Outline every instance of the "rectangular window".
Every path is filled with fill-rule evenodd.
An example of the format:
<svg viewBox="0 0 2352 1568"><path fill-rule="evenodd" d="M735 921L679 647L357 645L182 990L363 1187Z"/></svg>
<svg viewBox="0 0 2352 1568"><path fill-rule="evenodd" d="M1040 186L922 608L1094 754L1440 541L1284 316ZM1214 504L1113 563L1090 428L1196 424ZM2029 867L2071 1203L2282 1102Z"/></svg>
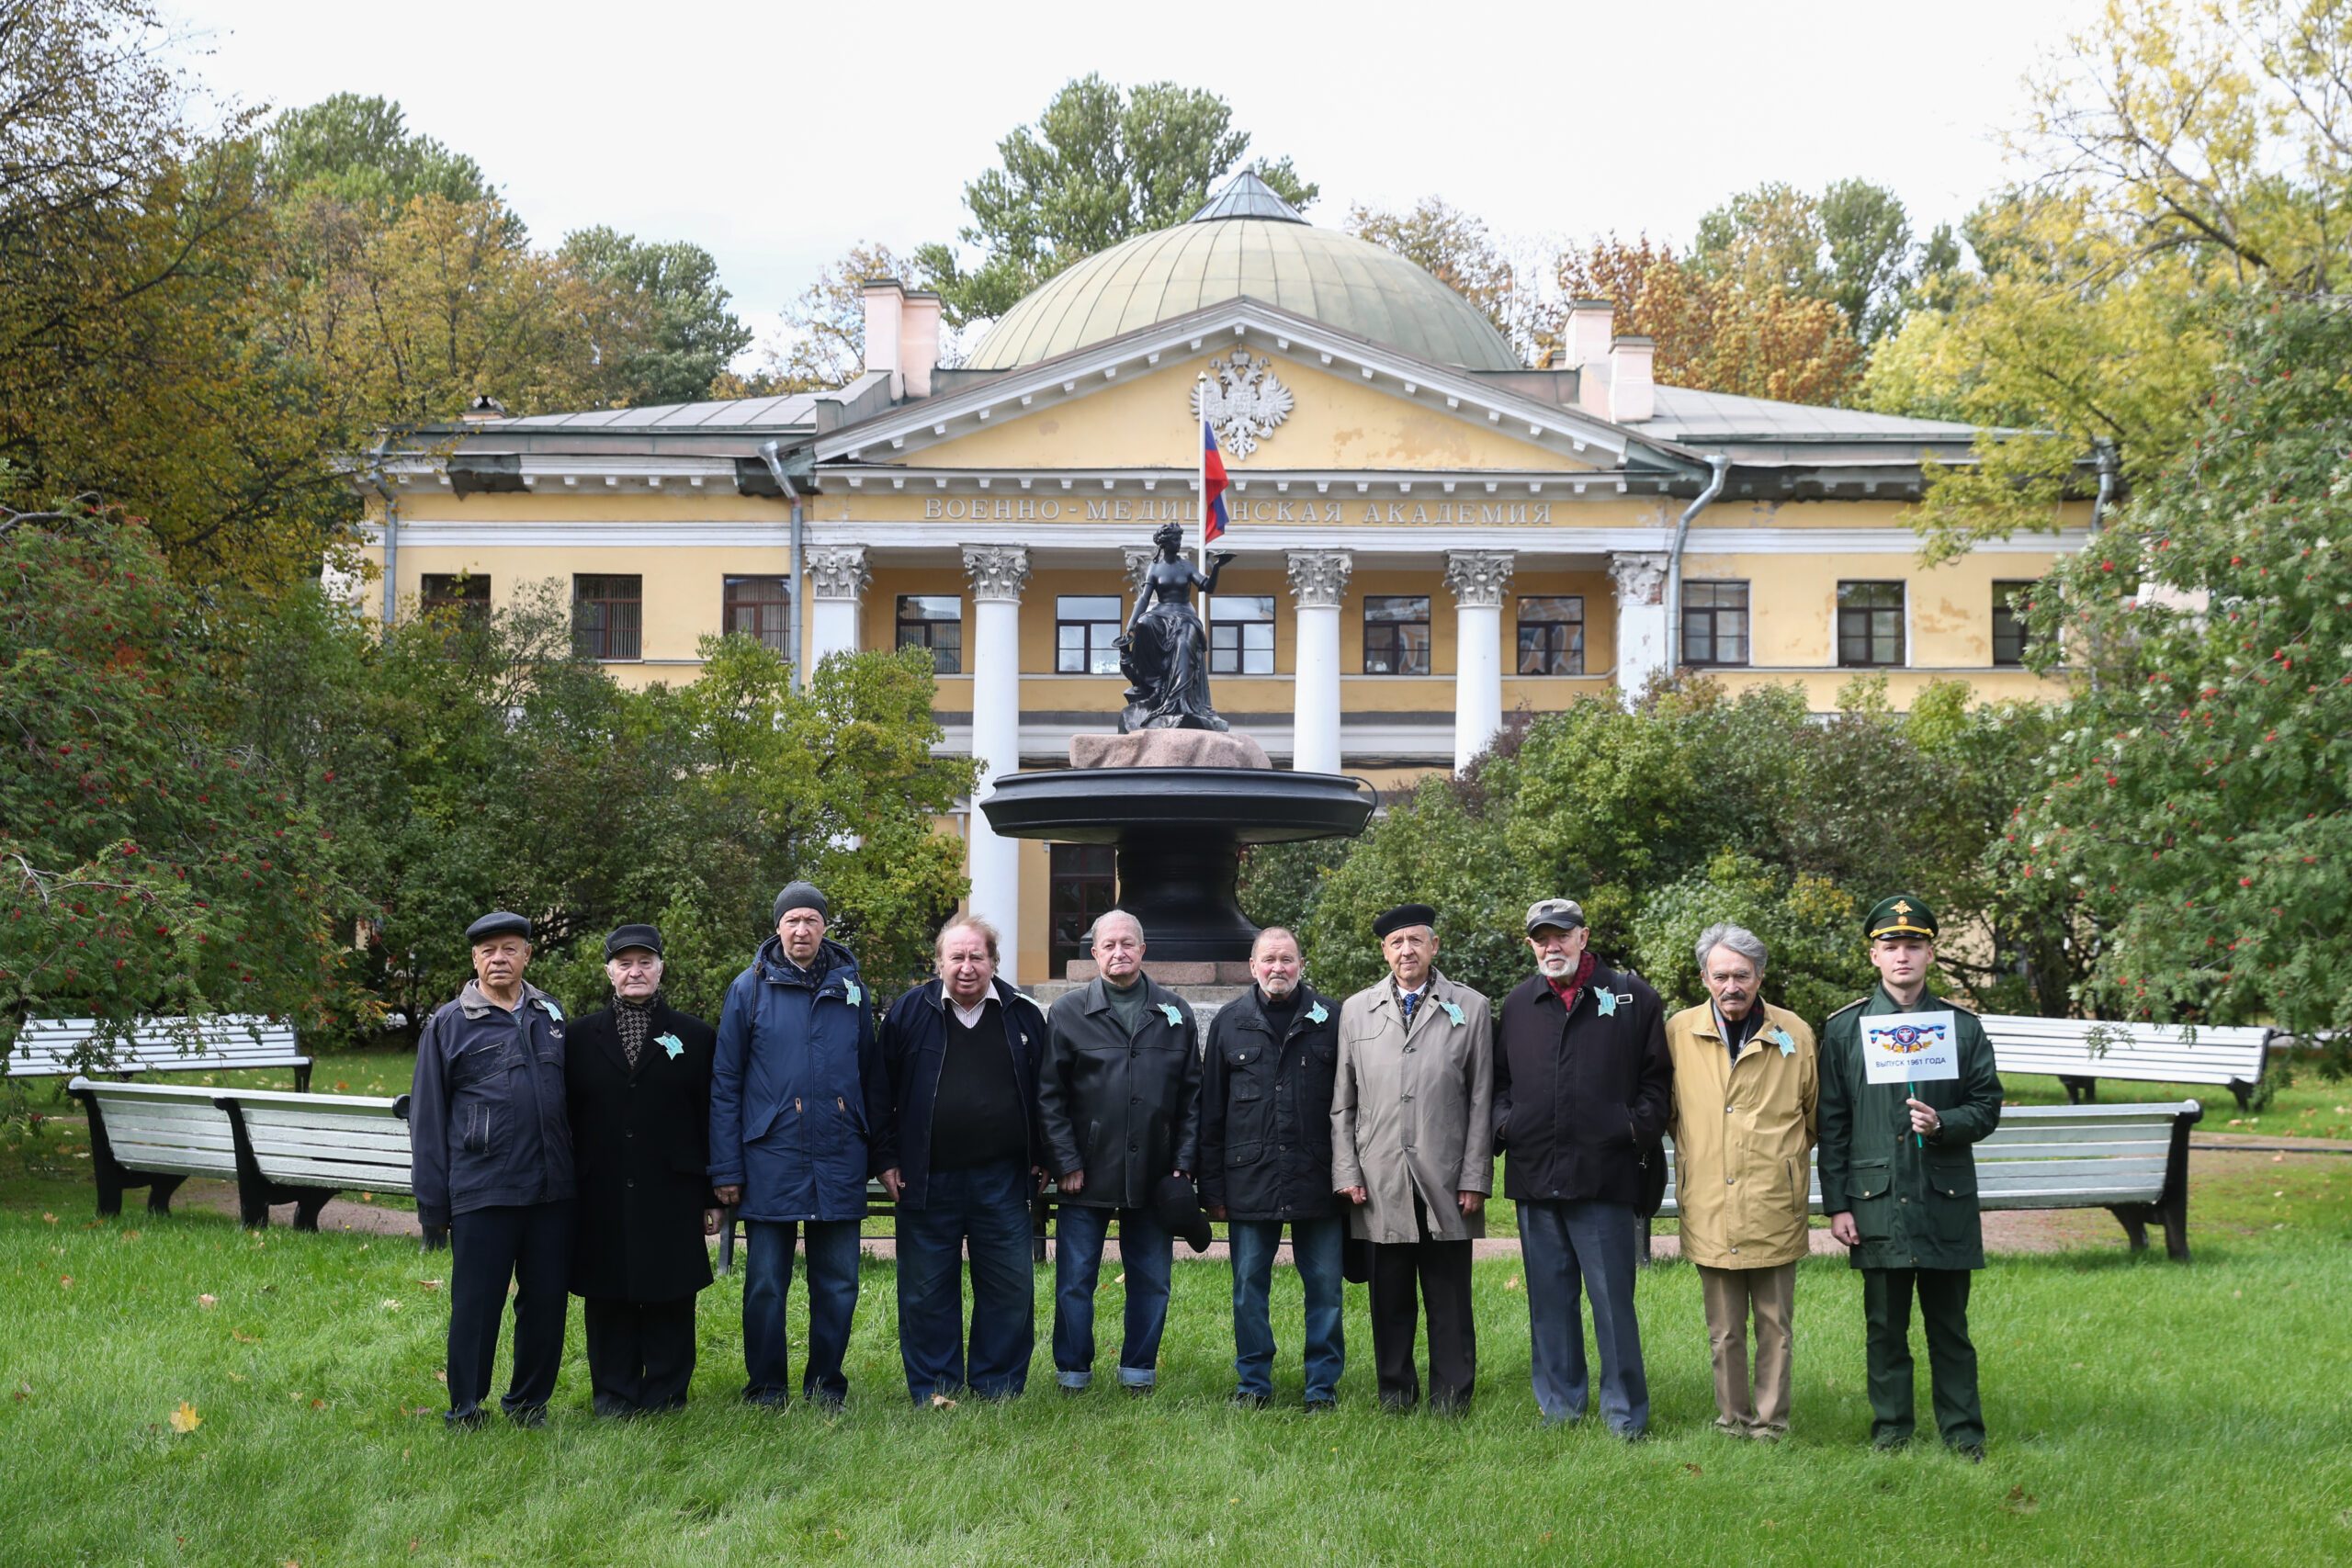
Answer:
<svg viewBox="0 0 2352 1568"><path fill-rule="evenodd" d="M1516 672L1521 675L1579 675L1584 671L1584 612L1581 595L1560 596L1524 596L1518 598L1517 656Z"/></svg>
<svg viewBox="0 0 2352 1568"><path fill-rule="evenodd" d="M420 609L427 616L438 612L449 613L466 626L478 626L489 617L492 581L484 574L424 574L421 584Z"/></svg>
<svg viewBox="0 0 2352 1568"><path fill-rule="evenodd" d="M2029 637L2027 614L2039 583L2032 581L1996 581L1992 586L1992 663L1996 666L2021 667L2026 661Z"/></svg>
<svg viewBox="0 0 2352 1568"><path fill-rule="evenodd" d="M1213 596L1210 602L1211 673L1233 675L1266 675L1275 672L1275 598L1271 595L1227 594Z"/></svg>
<svg viewBox="0 0 2352 1568"><path fill-rule="evenodd" d="M1087 933L1095 919L1115 906L1115 850L1110 845L1049 843L1049 958L1052 978L1062 978L1070 961L1091 957Z"/></svg>
<svg viewBox="0 0 2352 1568"><path fill-rule="evenodd" d="M1684 581L1681 594L1681 661L1690 666L1745 666L1750 662L1749 621L1749 584L1744 581Z"/></svg>
<svg viewBox="0 0 2352 1568"><path fill-rule="evenodd" d="M954 595L902 595L897 599L896 647L922 647L931 650L935 674L961 674L961 598Z"/></svg>
<svg viewBox="0 0 2352 1568"><path fill-rule="evenodd" d="M1115 596L1061 596L1057 599L1057 673L1119 674L1119 659L1115 642L1121 632L1121 599Z"/></svg>
<svg viewBox="0 0 2352 1568"><path fill-rule="evenodd" d="M1898 581L1847 581L1838 583L1837 618L1838 664L1847 667L1901 667L1905 662L1905 583Z"/></svg>
<svg viewBox="0 0 2352 1568"><path fill-rule="evenodd" d="M640 575L583 574L575 576L572 621L575 652L582 658L599 660L634 661L641 657L642 581Z"/></svg>
<svg viewBox="0 0 2352 1568"><path fill-rule="evenodd" d="M776 652L788 654L789 580L781 576L724 576L722 596L722 633L750 637Z"/></svg>
<svg viewBox="0 0 2352 1568"><path fill-rule="evenodd" d="M1364 602L1363 672L1368 674L1428 675L1430 671L1430 599L1426 596L1369 595Z"/></svg>

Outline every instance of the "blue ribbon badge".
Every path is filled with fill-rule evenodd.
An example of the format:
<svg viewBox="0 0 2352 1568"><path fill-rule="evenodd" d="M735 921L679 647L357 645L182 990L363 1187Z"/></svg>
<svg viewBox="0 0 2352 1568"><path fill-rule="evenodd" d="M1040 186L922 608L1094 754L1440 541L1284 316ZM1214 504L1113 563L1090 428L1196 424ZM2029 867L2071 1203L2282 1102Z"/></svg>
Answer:
<svg viewBox="0 0 2352 1568"><path fill-rule="evenodd" d="M674 1060L682 1055L684 1050L683 1042L673 1033L664 1033L657 1037L656 1043L663 1047L669 1058Z"/></svg>
<svg viewBox="0 0 2352 1568"><path fill-rule="evenodd" d="M1618 1007L1618 998L1615 994L1604 989L1595 992L1596 1010L1599 1016L1607 1017L1613 1016Z"/></svg>
<svg viewBox="0 0 2352 1568"><path fill-rule="evenodd" d="M1462 1025L1464 1020L1463 1011L1459 1005L1450 1000L1441 1000L1439 1004L1453 1024L1456 1026Z"/></svg>
<svg viewBox="0 0 2352 1568"><path fill-rule="evenodd" d="M849 1005L854 1007L860 1004L863 994L861 986L854 980L844 981L844 998Z"/></svg>
<svg viewBox="0 0 2352 1568"><path fill-rule="evenodd" d="M1327 1009L1322 1001L1317 1000L1311 1007L1306 1016L1310 1023L1320 1024L1328 1021L1329 1016Z"/></svg>
<svg viewBox="0 0 2352 1568"><path fill-rule="evenodd" d="M1777 1026L1770 1033L1769 1038L1778 1044L1781 1055L1785 1057L1792 1055L1794 1052L1793 1039L1784 1028Z"/></svg>
<svg viewBox="0 0 2352 1568"><path fill-rule="evenodd" d="M537 998L537 1005L557 1023L564 1022L564 1016L560 1008L551 998L541 996Z"/></svg>
<svg viewBox="0 0 2352 1568"><path fill-rule="evenodd" d="M1172 1003L1158 1004L1170 1026L1180 1026L1182 1022L1182 1013L1179 1007Z"/></svg>

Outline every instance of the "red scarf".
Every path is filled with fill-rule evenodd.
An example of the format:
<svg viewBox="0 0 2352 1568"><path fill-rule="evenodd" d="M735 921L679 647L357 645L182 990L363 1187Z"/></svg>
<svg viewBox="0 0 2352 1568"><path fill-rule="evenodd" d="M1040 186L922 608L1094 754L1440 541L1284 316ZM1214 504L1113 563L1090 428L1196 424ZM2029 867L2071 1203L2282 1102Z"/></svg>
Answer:
<svg viewBox="0 0 2352 1568"><path fill-rule="evenodd" d="M1565 1013L1572 1014L1596 966L1594 955L1589 947L1581 955L1577 967L1567 980L1546 979L1553 991L1561 999Z"/></svg>

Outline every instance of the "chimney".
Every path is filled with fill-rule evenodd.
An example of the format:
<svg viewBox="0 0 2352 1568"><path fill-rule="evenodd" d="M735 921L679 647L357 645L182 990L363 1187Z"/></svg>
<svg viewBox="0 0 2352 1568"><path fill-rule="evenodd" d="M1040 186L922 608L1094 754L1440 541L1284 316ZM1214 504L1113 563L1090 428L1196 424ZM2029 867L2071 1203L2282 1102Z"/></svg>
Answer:
<svg viewBox="0 0 2352 1568"><path fill-rule="evenodd" d="M933 392L933 374L939 361L942 302L937 295L924 290L906 293L902 305L900 356L905 395L910 398L927 398Z"/></svg>
<svg viewBox="0 0 2352 1568"><path fill-rule="evenodd" d="M1645 336L1620 336L1613 339L1609 348L1609 419L1621 424L1647 422L1655 412L1653 372L1654 340Z"/></svg>
<svg viewBox="0 0 2352 1568"><path fill-rule="evenodd" d="M508 417L508 410L493 397L484 394L476 396L461 417L462 423L470 425L483 424L503 421Z"/></svg>
<svg viewBox="0 0 2352 1568"><path fill-rule="evenodd" d="M901 363L903 318L906 300L904 287L894 277L868 278L860 288L865 317L865 370L889 374L892 398L905 395Z"/></svg>
<svg viewBox="0 0 2352 1568"><path fill-rule="evenodd" d="M1604 299L1580 299L1570 301L1564 328L1562 349L1566 367L1578 371L1577 405L1582 411L1602 418L1609 417L1608 359L1613 317L1613 302Z"/></svg>

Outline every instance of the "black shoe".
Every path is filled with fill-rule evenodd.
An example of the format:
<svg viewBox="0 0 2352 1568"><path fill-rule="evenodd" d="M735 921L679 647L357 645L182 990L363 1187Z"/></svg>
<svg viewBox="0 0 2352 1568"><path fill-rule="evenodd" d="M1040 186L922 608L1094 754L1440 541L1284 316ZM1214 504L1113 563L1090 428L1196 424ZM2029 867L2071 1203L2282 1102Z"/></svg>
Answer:
<svg viewBox="0 0 2352 1568"><path fill-rule="evenodd" d="M1908 1435L1901 1436L1885 1436L1874 1438L1871 1444L1873 1450L1881 1452L1895 1452L1905 1450L1910 1446L1911 1438Z"/></svg>
<svg viewBox="0 0 2352 1568"><path fill-rule="evenodd" d="M1384 1413L1394 1415L1403 1415L1411 1413L1418 1400L1413 1396L1384 1393L1379 1396L1379 1406Z"/></svg>
<svg viewBox="0 0 2352 1568"><path fill-rule="evenodd" d="M1305 1404L1305 1413L1311 1416L1325 1416L1336 1414L1339 1405L1335 1399L1311 1399Z"/></svg>
<svg viewBox="0 0 2352 1568"><path fill-rule="evenodd" d="M756 1408L781 1412L788 1407L789 1396L782 1393L747 1393L742 1396L743 1404Z"/></svg>
<svg viewBox="0 0 2352 1568"><path fill-rule="evenodd" d="M451 1411L444 1414L445 1426L451 1430L478 1430L487 1424L487 1415L477 1408L464 1413Z"/></svg>
<svg viewBox="0 0 2352 1568"><path fill-rule="evenodd" d="M539 1429L547 1425L547 1413L544 1405L531 1405L507 1412L508 1417L516 1427L527 1429Z"/></svg>
<svg viewBox="0 0 2352 1568"><path fill-rule="evenodd" d="M1980 1464L1985 1462L1986 1455L1984 1447L1978 1444L1952 1445L1951 1451L1962 1460L1973 1464Z"/></svg>
<svg viewBox="0 0 2352 1568"><path fill-rule="evenodd" d="M1227 1403L1230 1407L1238 1409L1265 1409L1271 1402L1269 1394L1246 1391L1238 1391L1228 1397Z"/></svg>

